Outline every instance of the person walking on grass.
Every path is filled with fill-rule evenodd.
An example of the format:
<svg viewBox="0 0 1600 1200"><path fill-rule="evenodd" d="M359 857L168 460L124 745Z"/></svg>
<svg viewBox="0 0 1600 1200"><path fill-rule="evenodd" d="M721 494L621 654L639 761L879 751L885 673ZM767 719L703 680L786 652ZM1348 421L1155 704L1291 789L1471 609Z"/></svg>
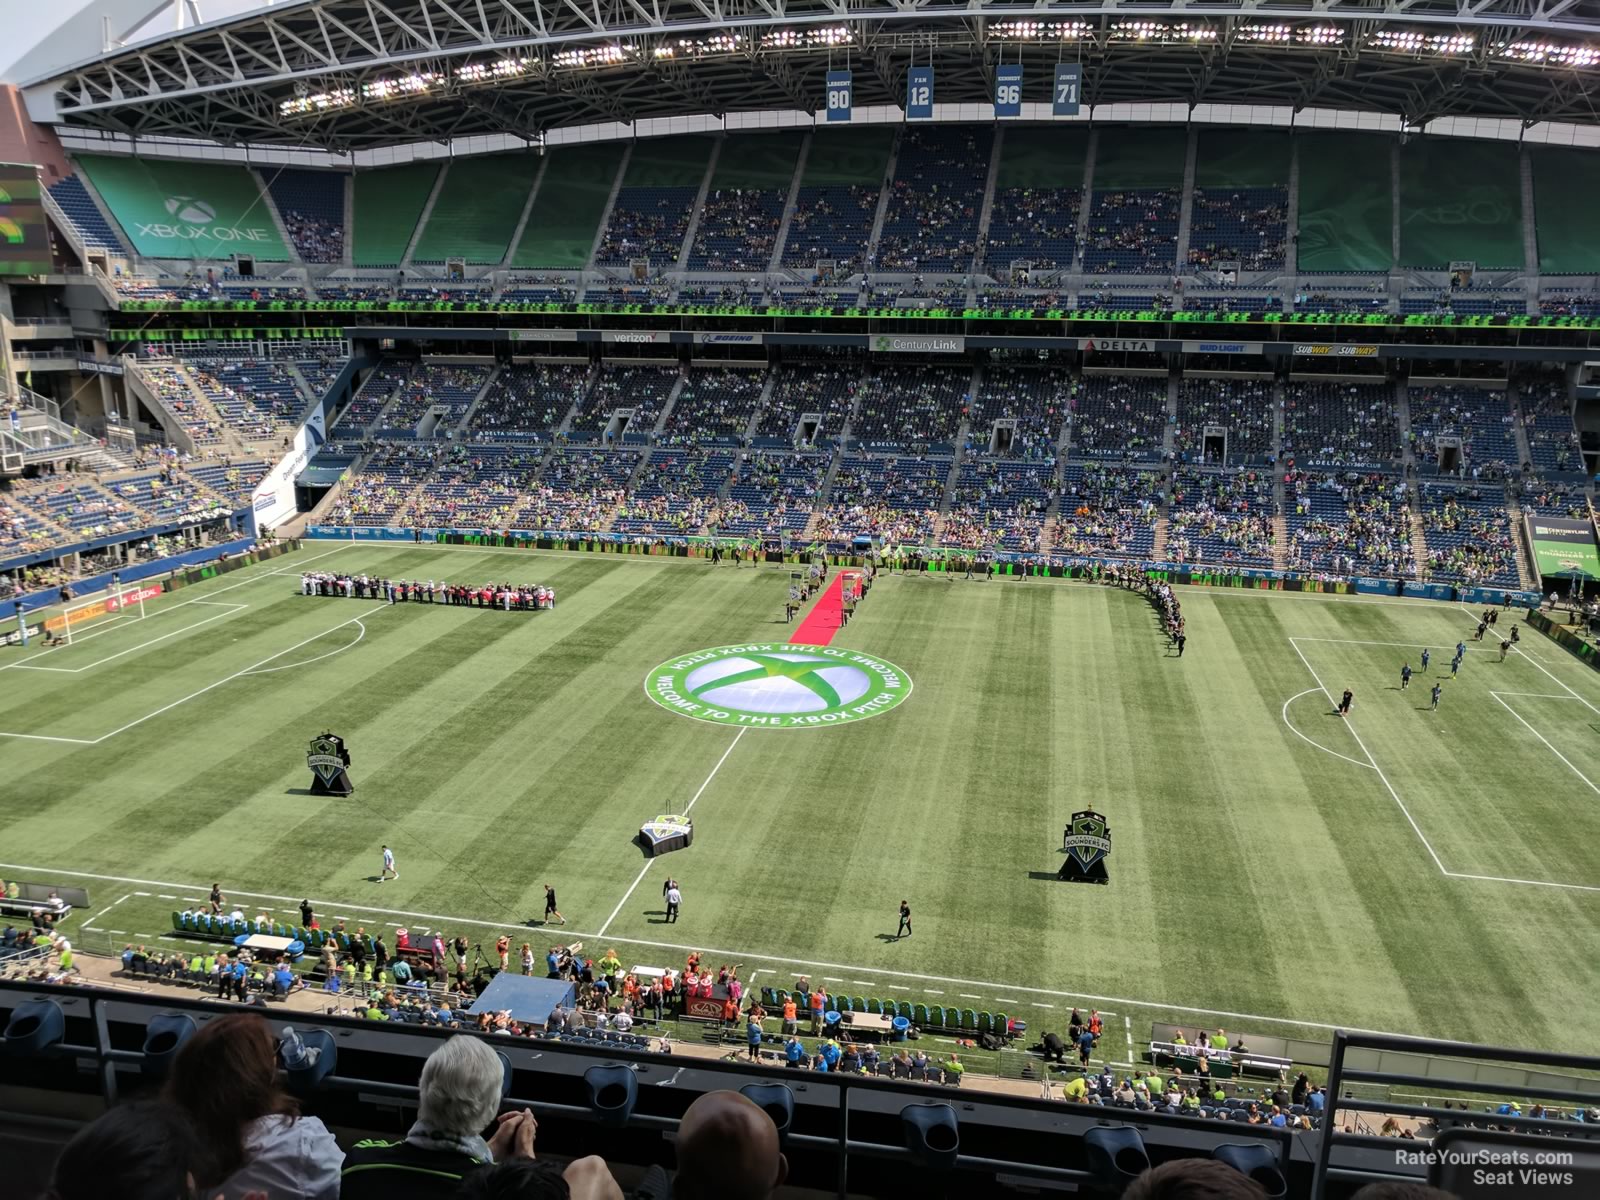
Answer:
<svg viewBox="0 0 1600 1200"><path fill-rule="evenodd" d="M1424 674L1427 672L1431 655L1429 648L1423 648L1421 652L1421 669Z"/></svg>
<svg viewBox="0 0 1600 1200"><path fill-rule="evenodd" d="M1436 711L1438 710L1442 692L1442 683L1436 681L1432 688L1431 697L1430 711Z"/></svg>
<svg viewBox="0 0 1600 1200"><path fill-rule="evenodd" d="M1346 688L1337 707L1338 714L1342 717L1347 717L1353 700L1353 693L1351 689Z"/></svg>
<svg viewBox="0 0 1600 1200"><path fill-rule="evenodd" d="M382 867L378 881L383 882L390 878L398 879L398 872L395 866L395 859L393 851L385 844L382 848Z"/></svg>
<svg viewBox="0 0 1600 1200"><path fill-rule="evenodd" d="M1407 690L1413 673L1408 662L1403 664L1400 677L1401 681L1400 687L1402 691Z"/></svg>
<svg viewBox="0 0 1600 1200"><path fill-rule="evenodd" d="M564 925L566 920L559 911L557 905L556 891L550 884L544 884L545 896L545 908L544 921L548 923L553 919Z"/></svg>
<svg viewBox="0 0 1600 1200"><path fill-rule="evenodd" d="M1500 643L1500 648L1499 661L1504 662L1508 654L1511 644L1510 639L1502 639Z"/></svg>
<svg viewBox="0 0 1600 1200"><path fill-rule="evenodd" d="M912 936L911 912L908 900L903 899L899 908L899 924L896 937Z"/></svg>
<svg viewBox="0 0 1600 1200"><path fill-rule="evenodd" d="M666 918L669 923L677 923L681 904L681 892L675 880L669 882L665 895L667 909Z"/></svg>

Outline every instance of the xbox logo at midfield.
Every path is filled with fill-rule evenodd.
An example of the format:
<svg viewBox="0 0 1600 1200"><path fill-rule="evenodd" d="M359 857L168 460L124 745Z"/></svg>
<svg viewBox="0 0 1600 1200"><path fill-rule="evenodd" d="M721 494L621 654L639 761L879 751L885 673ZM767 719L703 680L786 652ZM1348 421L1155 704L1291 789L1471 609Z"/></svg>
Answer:
<svg viewBox="0 0 1600 1200"><path fill-rule="evenodd" d="M165 202L166 211L179 220L192 224L205 224L215 220L215 210L206 202L185 196L171 196Z"/></svg>
<svg viewBox="0 0 1600 1200"><path fill-rule="evenodd" d="M645 691L655 703L681 716L730 726L768 728L815 728L853 723L888 711L900 704L912 691L912 682L902 669L856 650L781 643L765 643L718 647L687 654L660 665L646 676Z"/></svg>

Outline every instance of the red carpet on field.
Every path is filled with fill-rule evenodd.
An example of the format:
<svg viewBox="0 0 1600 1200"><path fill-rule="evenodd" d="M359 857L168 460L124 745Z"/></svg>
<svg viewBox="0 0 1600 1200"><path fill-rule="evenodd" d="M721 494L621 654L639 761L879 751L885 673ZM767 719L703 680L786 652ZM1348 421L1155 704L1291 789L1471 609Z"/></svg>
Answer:
<svg viewBox="0 0 1600 1200"><path fill-rule="evenodd" d="M826 586L809 612L805 616L791 639L791 643L827 646L838 631L842 623L842 575L835 575L834 579Z"/></svg>

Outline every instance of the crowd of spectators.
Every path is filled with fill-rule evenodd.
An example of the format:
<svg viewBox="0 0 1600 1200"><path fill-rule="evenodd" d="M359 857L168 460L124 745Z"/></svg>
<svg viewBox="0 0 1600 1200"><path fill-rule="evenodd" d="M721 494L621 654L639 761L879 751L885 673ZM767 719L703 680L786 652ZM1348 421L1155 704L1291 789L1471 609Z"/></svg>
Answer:
<svg viewBox="0 0 1600 1200"><path fill-rule="evenodd" d="M851 364L820 360L782 365L776 369L769 401L759 417L757 438L795 445L802 444L801 418L814 413L819 419L812 445L835 440L842 436L859 386L860 370Z"/></svg>
<svg viewBox="0 0 1600 1200"><path fill-rule="evenodd" d="M851 456L838 465L825 509L818 513L814 528L817 537L827 540L847 540L859 536L871 536L889 545L924 545L931 539L950 464L946 460L907 457Z"/></svg>
<svg viewBox="0 0 1600 1200"><path fill-rule="evenodd" d="M418 526L499 529L511 528L516 511L525 498L542 458L537 449L525 449L515 443L486 445L451 445L417 497L412 516Z"/></svg>
<svg viewBox="0 0 1600 1200"><path fill-rule="evenodd" d="M420 484L429 476L448 448L444 443L391 442L379 445L368 459L360 472L345 481L344 489L329 514L331 523L382 526L408 523L409 500Z"/></svg>
<svg viewBox="0 0 1600 1200"><path fill-rule="evenodd" d="M1047 533L1050 546L1058 554L1087 555L1105 554L1149 557L1154 548L1155 532L1164 492L1164 478L1159 472L1115 466L1070 463L1065 470L1058 516Z"/></svg>
<svg viewBox="0 0 1600 1200"><path fill-rule="evenodd" d="M376 436L388 438L413 436L422 418L437 406L447 410L440 420L440 427L452 427L460 422L487 381L490 371L487 366L423 363L396 390L390 402L383 411L373 431Z"/></svg>
<svg viewBox="0 0 1600 1200"><path fill-rule="evenodd" d="M1389 466L1399 460L1401 447L1392 390L1380 381L1364 385L1321 382L1289 382L1284 385L1284 414L1281 449L1285 464L1326 468Z"/></svg>
<svg viewBox="0 0 1600 1200"><path fill-rule="evenodd" d="M598 265L622 266L642 258L658 268L675 266L680 254L699 189L693 186L638 186L621 188L593 261Z"/></svg>
<svg viewBox="0 0 1600 1200"><path fill-rule="evenodd" d="M1002 275L1010 271L1013 264L1025 264L1036 270L1071 270L1076 252L1076 235L1082 196L1081 188L1017 188L996 188L991 209L990 224L985 237L984 262L991 272Z"/></svg>
<svg viewBox="0 0 1600 1200"><path fill-rule="evenodd" d="M1573 418L1573 405L1567 394L1564 379L1533 380L1520 387L1518 400L1530 461L1524 465L1541 472L1578 473L1584 471L1584 462Z"/></svg>
<svg viewBox="0 0 1600 1200"><path fill-rule="evenodd" d="M1286 259L1288 204L1286 187L1255 187L1251 188L1195 188L1192 200L1188 263L1203 270L1220 261L1238 262L1240 270L1253 272L1283 269Z"/></svg>
<svg viewBox="0 0 1600 1200"><path fill-rule="evenodd" d="M782 264L789 268L812 269L822 262L834 262L839 275L852 275L864 269L867 246L878 208L880 192L876 187L832 185L801 187L783 250Z"/></svg>
<svg viewBox="0 0 1600 1200"><path fill-rule="evenodd" d="M1057 490L1053 463L1015 462L968 458L961 466L948 512L944 516L940 541L946 545L968 550L997 550L1014 553L1036 553L1040 551L1044 520Z"/></svg>
<svg viewBox="0 0 1600 1200"><path fill-rule="evenodd" d="M739 464L730 487L728 500L724 505L720 532L741 536L780 537L785 531L795 536L807 526L826 474L828 458L817 455L778 455L752 451Z"/></svg>
<svg viewBox="0 0 1600 1200"><path fill-rule="evenodd" d="M774 253L786 195L781 190L754 188L713 188L706 195L687 265L693 270L734 271L767 271Z"/></svg>
<svg viewBox="0 0 1600 1200"><path fill-rule="evenodd" d="M1416 566L1407 483L1398 476L1376 473L1288 471L1285 478L1290 569L1317 575L1365 575L1389 578L1414 578Z"/></svg>
<svg viewBox="0 0 1600 1200"><path fill-rule="evenodd" d="M1095 191L1088 222L1082 264L1086 274L1153 274L1170 276L1175 273L1181 200L1180 192L1169 188Z"/></svg>
<svg viewBox="0 0 1600 1200"><path fill-rule="evenodd" d="M1502 487L1449 488L1425 482L1421 487L1422 520L1428 556L1427 573L1430 578L1472 585L1515 585L1518 581L1515 541L1509 524Z"/></svg>
<svg viewBox="0 0 1600 1200"><path fill-rule="evenodd" d="M1073 412L1071 443L1075 455L1106 460L1154 460L1162 457L1164 432L1168 417L1167 383L1165 377L1125 377L1085 375L1077 384L1071 405Z"/></svg>
<svg viewBox="0 0 1600 1200"><path fill-rule="evenodd" d="M545 468L517 513L515 527L536 530L561 531L595 531L604 529L626 494L626 486L642 456L638 451L608 451L573 449L558 446L550 451Z"/></svg>
<svg viewBox="0 0 1600 1200"><path fill-rule="evenodd" d="M907 366L872 370L861 383L859 403L850 428L851 437L871 447L906 448L952 445L971 399L968 389L972 371L963 367Z"/></svg>
<svg viewBox="0 0 1600 1200"><path fill-rule="evenodd" d="M903 135L876 255L876 268L881 271L969 272L976 252L978 220L983 201L993 134L987 126L911 125Z"/></svg>
<svg viewBox="0 0 1600 1200"><path fill-rule="evenodd" d="M618 507L612 529L620 533L698 535L706 525L721 521L716 498L732 467L735 454L702 446L683 445L670 449L653 450L630 494L624 497Z"/></svg>
<svg viewBox="0 0 1600 1200"><path fill-rule="evenodd" d="M691 368L676 399L660 438L663 445L685 446L705 443L721 445L742 444L748 427L760 403L766 379L765 371L749 368Z"/></svg>
<svg viewBox="0 0 1600 1200"><path fill-rule="evenodd" d="M624 409L632 412L622 433L646 435L651 433L680 374L678 368L665 366L619 366L604 363L574 415L570 428L573 436L611 441L615 432L614 420Z"/></svg>
<svg viewBox="0 0 1600 1200"><path fill-rule="evenodd" d="M1504 478L1520 461L1515 442L1514 414L1504 392L1459 385L1433 385L1410 389L1409 396L1411 447L1419 465L1442 469L1444 444L1449 439L1459 439L1460 453L1454 473L1463 477L1492 480Z"/></svg>
<svg viewBox="0 0 1600 1200"><path fill-rule="evenodd" d="M292 209L281 209L281 215L294 245L302 260L311 263L333 263L342 261L344 253L344 226L316 215L303 213Z"/></svg>
<svg viewBox="0 0 1600 1200"><path fill-rule="evenodd" d="M581 396L587 383L589 368L584 364L509 364L501 368L482 400L472 412L468 430L468 437L489 440L542 437L552 435Z"/></svg>
<svg viewBox="0 0 1600 1200"><path fill-rule="evenodd" d="M965 451L968 455L990 453L995 421L1015 421L1009 439L994 450L1002 457L1025 459L1049 463L1054 461L1062 428L1071 402L1071 378L1065 371L1043 367L993 363L986 369L969 417L970 425Z"/></svg>
<svg viewBox="0 0 1600 1200"><path fill-rule="evenodd" d="M1179 466L1173 473L1165 559L1173 562L1232 567L1271 567L1276 537L1272 517L1274 510L1273 484L1267 475L1255 472L1236 473L1210 472Z"/></svg>
<svg viewBox="0 0 1600 1200"><path fill-rule="evenodd" d="M1262 380L1185 378L1179 383L1176 427L1174 431L1174 450L1180 462L1200 461L1215 462L1204 455L1207 428L1214 426L1225 430L1227 463L1271 464L1274 414L1271 382Z"/></svg>

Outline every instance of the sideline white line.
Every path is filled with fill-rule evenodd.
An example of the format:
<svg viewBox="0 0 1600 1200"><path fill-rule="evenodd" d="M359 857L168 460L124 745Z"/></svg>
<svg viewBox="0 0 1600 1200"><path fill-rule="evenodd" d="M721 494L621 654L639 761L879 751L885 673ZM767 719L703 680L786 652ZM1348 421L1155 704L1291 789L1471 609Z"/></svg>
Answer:
<svg viewBox="0 0 1600 1200"><path fill-rule="evenodd" d="M1490 882L1518 884L1522 885L1600 893L1600 886L1557 882L1454 872L1445 872L1450 878Z"/></svg>
<svg viewBox="0 0 1600 1200"><path fill-rule="evenodd" d="M1492 690L1489 694L1539 740L1579 778L1599 796L1600 788L1592 781L1558 750L1535 728L1504 700L1502 694Z"/></svg>
<svg viewBox="0 0 1600 1200"><path fill-rule="evenodd" d="M685 815L689 813L720 770L721 767L750 727L746 726L741 728L700 786L684 811ZM652 857L644 865L596 935L597 939L606 936L606 932L656 860Z"/></svg>
<svg viewBox="0 0 1600 1200"><path fill-rule="evenodd" d="M1502 691L1500 692L1491 692L1492 695L1520 698L1532 698L1563 701L1572 701L1575 697L1567 695Z"/></svg>
<svg viewBox="0 0 1600 1200"><path fill-rule="evenodd" d="M1288 710L1290 704L1301 697L1321 691L1320 687L1314 687L1292 696L1283 703L1281 714L1285 725L1300 738L1315 748L1358 767L1365 769L1372 769L1372 764L1360 761L1323 746L1297 729L1289 719Z"/></svg>
<svg viewBox="0 0 1600 1200"><path fill-rule="evenodd" d="M1396 804L1442 874L1449 875L1448 871L1404 803L1355 730L1347 716L1343 723L1382 782ZM1288 641L1331 705L1337 706L1331 693L1323 683L1299 646L1296 638L1291 636Z"/></svg>

